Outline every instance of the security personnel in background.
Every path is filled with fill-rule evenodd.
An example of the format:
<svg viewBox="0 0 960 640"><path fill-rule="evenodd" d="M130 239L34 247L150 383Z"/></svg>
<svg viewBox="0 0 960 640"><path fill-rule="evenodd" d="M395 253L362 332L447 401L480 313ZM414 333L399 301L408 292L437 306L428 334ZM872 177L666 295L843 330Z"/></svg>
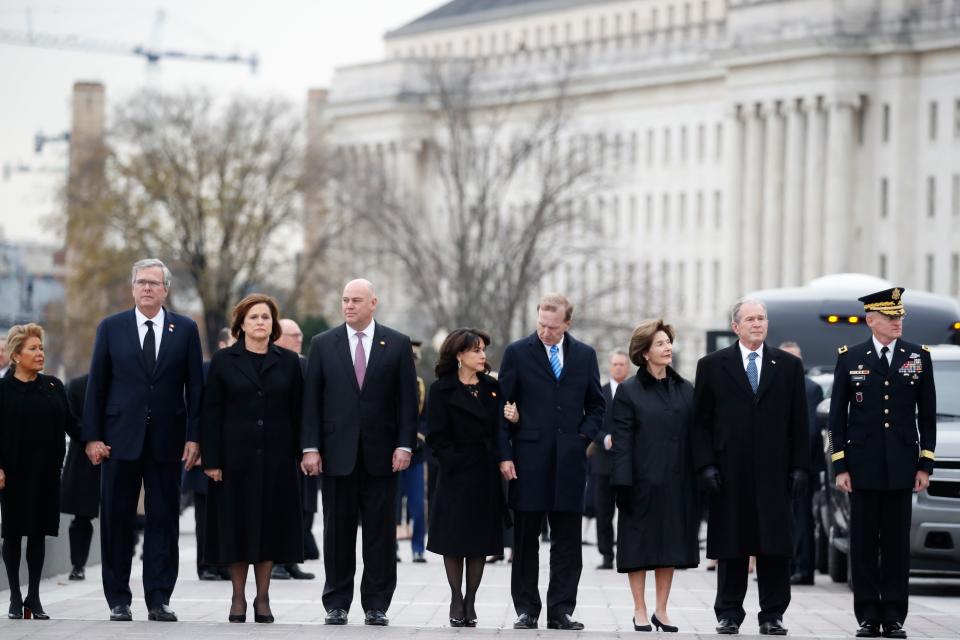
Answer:
<svg viewBox="0 0 960 640"><path fill-rule="evenodd" d="M926 490L933 468L936 437L936 401L933 371L929 348L901 340L904 314L901 288L893 288L861 297L872 337L861 345L840 347L831 401L830 422L833 464L838 488L850 494L850 551L855 613L860 624L856 637L878 637L882 633L883 637L906 638L902 625L908 609L909 540L913 492Z"/></svg>

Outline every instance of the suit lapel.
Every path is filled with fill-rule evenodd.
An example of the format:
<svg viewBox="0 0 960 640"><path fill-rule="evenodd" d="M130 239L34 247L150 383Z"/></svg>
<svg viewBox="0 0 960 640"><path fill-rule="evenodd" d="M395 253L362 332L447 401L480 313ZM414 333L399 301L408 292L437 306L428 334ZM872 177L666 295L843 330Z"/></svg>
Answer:
<svg viewBox="0 0 960 640"><path fill-rule="evenodd" d="M139 359L141 368L148 379L152 376L153 372L147 370L146 364L139 335L139 328L135 309L129 312L129 321L128 328L130 332L130 338L135 353Z"/></svg>
<svg viewBox="0 0 960 640"><path fill-rule="evenodd" d="M758 399L770 388L777 371L778 363L778 359L773 353L771 349L768 345L764 344L763 353L763 363L760 374L760 378L756 395Z"/></svg>
<svg viewBox="0 0 960 640"><path fill-rule="evenodd" d="M561 373L558 381L563 381L566 376L571 359L570 353L575 350L573 345L574 341L569 334L565 334L563 342L563 359ZM552 367L551 372L552 374Z"/></svg>
<svg viewBox="0 0 960 640"><path fill-rule="evenodd" d="M172 347L172 342L177 335L178 323L173 314L164 308L164 325L156 328L157 332L156 338L160 340L158 353L153 374L156 375L165 363L165 357Z"/></svg>
<svg viewBox="0 0 960 640"><path fill-rule="evenodd" d="M372 371L375 371L378 364L382 359L384 350L389 346L389 341L385 339L384 331L379 323L376 323L373 336L371 340L370 352L368 357L364 385L366 387L366 382L369 378Z"/></svg>
<svg viewBox="0 0 960 640"><path fill-rule="evenodd" d="M335 348L341 358L344 367L355 391L359 393L360 389L357 383L353 362L350 352L348 332L346 324L343 324L338 330L338 335L335 341Z"/></svg>
<svg viewBox="0 0 960 640"><path fill-rule="evenodd" d="M280 361L280 354L279 349L281 348L272 343L269 346L269 347L262 366L261 373L261 377L263 377L269 369Z"/></svg>
<svg viewBox="0 0 960 640"><path fill-rule="evenodd" d="M723 356L723 367L741 390L752 397L754 394L743 366L739 348L739 342L735 342L732 346L728 347Z"/></svg>
<svg viewBox="0 0 960 640"><path fill-rule="evenodd" d="M533 351L532 355L535 361L539 362L547 371L551 378L555 379L555 377L544 346L537 335L535 333L528 338L528 346Z"/></svg>

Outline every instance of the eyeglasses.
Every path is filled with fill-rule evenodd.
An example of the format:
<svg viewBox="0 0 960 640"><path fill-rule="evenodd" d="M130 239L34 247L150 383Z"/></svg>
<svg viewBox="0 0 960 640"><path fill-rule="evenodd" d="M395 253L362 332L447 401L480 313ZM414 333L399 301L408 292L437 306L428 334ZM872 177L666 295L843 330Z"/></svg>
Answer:
<svg viewBox="0 0 960 640"><path fill-rule="evenodd" d="M164 284L161 282L153 280L138 279L134 281L134 285L139 288L160 288Z"/></svg>

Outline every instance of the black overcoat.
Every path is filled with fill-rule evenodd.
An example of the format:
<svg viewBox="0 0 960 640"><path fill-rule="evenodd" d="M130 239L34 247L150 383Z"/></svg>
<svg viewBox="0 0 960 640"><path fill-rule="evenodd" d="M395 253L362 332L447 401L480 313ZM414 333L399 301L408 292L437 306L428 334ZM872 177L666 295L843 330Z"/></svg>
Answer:
<svg viewBox="0 0 960 640"><path fill-rule="evenodd" d="M618 386L612 409L613 440L611 485L630 487L630 507L618 513L617 568L621 572L667 567L695 567L699 561L698 537L700 518L697 488L690 443L690 426L692 419L693 387L669 367L666 378L657 381L645 368Z"/></svg>
<svg viewBox="0 0 960 640"><path fill-rule="evenodd" d="M71 438L61 480L61 501L60 508L62 513L93 518L99 516L100 498L100 481L101 467L91 463L85 452L84 442L79 438ZM67 386L66 393L71 412L75 416L82 416L87 383L87 374L71 379Z"/></svg>
<svg viewBox="0 0 960 640"><path fill-rule="evenodd" d="M604 419L600 430L594 439L594 447L588 463L590 473L594 475L611 476L613 465L613 456L612 451L605 448L604 441L607 435L612 435L612 417L613 397L611 393L611 386L608 381L602 386L601 390L605 403Z"/></svg>
<svg viewBox="0 0 960 640"><path fill-rule="evenodd" d="M204 469L222 469L223 481L208 483L207 541L211 543L204 551L204 562L215 564L272 560L278 563L294 563L303 561L302 509L299 472L299 430L303 383L298 357L292 352L271 343L258 373L242 339L232 346L213 354L203 398L201 418L201 455Z"/></svg>
<svg viewBox="0 0 960 640"><path fill-rule="evenodd" d="M694 397L693 445L694 465L698 472L712 464L719 469L723 484L721 493L710 498L707 556L718 559L745 557L751 555L792 556L792 523L790 474L793 469L809 470L808 424L803 367L799 358L764 344L758 391L754 395L745 372L738 342L701 358L697 367Z"/></svg>
<svg viewBox="0 0 960 640"><path fill-rule="evenodd" d="M518 403L520 422L514 424L501 417L499 436L501 460L513 460L518 478L509 483L509 506L521 511L538 511L583 512L586 475L586 448L601 429L605 406L601 392L596 350L565 333L563 341L564 359L560 379L554 377L543 342L534 333L509 345L504 351L499 378L504 400Z"/></svg>
<svg viewBox="0 0 960 640"><path fill-rule="evenodd" d="M44 535L57 536L59 524L59 486L67 433L75 438L79 436L77 422L70 412L62 382L54 376L39 374L35 380L25 383L12 376L0 380L0 469L5 470L6 486L0 493L0 534L5 538L21 536Z"/></svg>
<svg viewBox="0 0 960 640"><path fill-rule="evenodd" d="M490 376L479 374L478 397L473 397L459 380L455 373L440 378L431 385L427 403L428 441L438 461L440 472L431 508L427 550L446 556L467 557L503 555L503 533L506 511L500 476L496 436L503 405L499 383Z"/></svg>

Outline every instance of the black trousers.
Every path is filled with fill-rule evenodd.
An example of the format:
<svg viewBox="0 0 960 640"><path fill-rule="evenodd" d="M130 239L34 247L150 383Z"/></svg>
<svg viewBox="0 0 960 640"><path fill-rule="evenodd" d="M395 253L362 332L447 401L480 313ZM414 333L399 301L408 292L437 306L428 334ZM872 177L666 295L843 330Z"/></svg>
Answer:
<svg viewBox="0 0 960 640"><path fill-rule="evenodd" d="M92 517L86 516L75 515L70 524L68 530L70 550L71 567L85 567L88 560L93 532Z"/></svg>
<svg viewBox="0 0 960 640"><path fill-rule="evenodd" d="M793 524L793 548L792 573L805 577L814 575L814 528L812 494L807 490L802 496L792 498Z"/></svg>
<svg viewBox="0 0 960 640"><path fill-rule="evenodd" d="M321 485L324 523L323 540L323 558L326 577L322 598L326 611L336 608L349 610L353 599L356 564L356 542L358 517L362 527L362 554L364 567L360 587L363 611L388 610L396 587L396 530L394 521L397 480L396 475L372 476L366 470L360 454L352 473L346 476L323 476Z"/></svg>
<svg viewBox="0 0 960 640"><path fill-rule="evenodd" d="M540 536L545 517L549 522L551 540L550 553L550 571L547 595L547 620L559 618L562 614L572 614L576 606L578 585L582 570L582 514L569 512L533 512L515 511L514 516L514 531L513 562L511 572L511 592L517 614L526 613L538 619L542 605L538 588Z"/></svg>
<svg viewBox="0 0 960 640"><path fill-rule="evenodd" d="M102 464L101 489L101 544L103 588L109 606L131 605L132 597L129 581L135 542L136 513L141 484L145 495L145 522L143 556L143 583L147 608L153 608L169 603L178 575L179 551L179 510L181 465L180 461L156 462L146 450L139 460L127 461L107 459Z"/></svg>
<svg viewBox="0 0 960 640"><path fill-rule="evenodd" d="M778 556L758 556L756 562L760 609L758 616L758 623L769 622L782 619L791 599L789 566L790 558ZM748 579L749 557L730 559L720 559L718 563L717 576L718 586L714 609L717 619L729 619L741 625L745 617L743 602L747 591Z"/></svg>
<svg viewBox="0 0 960 640"><path fill-rule="evenodd" d="M850 549L854 599L854 609L858 622L904 622L908 611L908 590L910 562L910 532L912 508L912 489L884 490L854 490L851 495Z"/></svg>
<svg viewBox="0 0 960 640"><path fill-rule="evenodd" d="M320 559L320 553L314 536L312 530L315 514L314 512L303 511L303 518L304 556L306 560Z"/></svg>
<svg viewBox="0 0 960 640"><path fill-rule="evenodd" d="M613 520L615 509L615 490L610 484L610 476L593 474L593 483L594 490L594 504L596 520L596 529L598 550L605 562L614 562L614 533Z"/></svg>

